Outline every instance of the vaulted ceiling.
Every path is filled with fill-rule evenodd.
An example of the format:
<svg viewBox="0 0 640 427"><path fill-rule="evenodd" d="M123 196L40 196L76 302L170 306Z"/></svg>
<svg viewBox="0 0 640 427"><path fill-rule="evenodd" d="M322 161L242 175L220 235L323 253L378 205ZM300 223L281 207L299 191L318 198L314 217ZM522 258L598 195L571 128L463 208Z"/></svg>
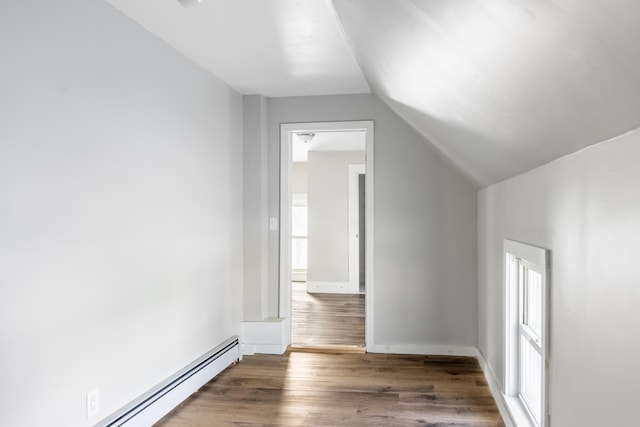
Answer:
<svg viewBox="0 0 640 427"><path fill-rule="evenodd" d="M272 97L373 92L422 134L475 184L482 187L531 169L559 157L640 127L640 1L632 0L585 1L581 0L238 0L204 0L196 6L186 9L176 0L106 0L159 37L245 95L257 93Z"/></svg>

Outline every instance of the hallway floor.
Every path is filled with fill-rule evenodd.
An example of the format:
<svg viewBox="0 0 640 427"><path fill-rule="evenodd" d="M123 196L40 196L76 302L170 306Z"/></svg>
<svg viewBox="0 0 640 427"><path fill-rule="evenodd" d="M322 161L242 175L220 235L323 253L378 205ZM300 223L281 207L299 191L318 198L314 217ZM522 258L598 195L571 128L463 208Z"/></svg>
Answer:
<svg viewBox="0 0 640 427"><path fill-rule="evenodd" d="M323 347L350 346L364 349L365 343L365 294L338 294L306 293L306 282L293 282L292 287L292 347Z"/></svg>
<svg viewBox="0 0 640 427"><path fill-rule="evenodd" d="M369 354L337 354L294 352L289 351L283 355L263 355L245 356L242 362L225 370L158 423L156 427L265 426L277 427L292 426L372 426L445 426L504 427L503 423L482 371L476 359L468 357Z"/></svg>

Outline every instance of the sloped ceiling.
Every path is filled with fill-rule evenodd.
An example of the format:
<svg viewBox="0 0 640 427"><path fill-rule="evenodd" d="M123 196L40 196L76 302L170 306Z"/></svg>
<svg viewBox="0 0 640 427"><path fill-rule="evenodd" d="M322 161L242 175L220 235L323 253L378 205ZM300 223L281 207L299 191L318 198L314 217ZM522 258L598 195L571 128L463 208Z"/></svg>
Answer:
<svg viewBox="0 0 640 427"><path fill-rule="evenodd" d="M640 127L640 0L585 1L581 0L332 0L205 0L200 6L185 10L174 0L107 0L134 19L241 92L277 96L362 93L370 89L416 129L479 187L495 183L597 142L606 140Z"/></svg>
<svg viewBox="0 0 640 427"><path fill-rule="evenodd" d="M486 185L528 170L558 157L621 134L640 125L640 4L637 0L593 2L578 0L533 1L489 0L459 1L451 0L399 1L333 0L362 69L374 92L386 100L392 108L412 124L480 185Z"/></svg>
<svg viewBox="0 0 640 427"><path fill-rule="evenodd" d="M177 0L106 0L111 4L189 58L218 77L243 94L260 94L269 97L365 93L371 92L347 44L335 12L325 0L204 0L199 4L186 8Z"/></svg>

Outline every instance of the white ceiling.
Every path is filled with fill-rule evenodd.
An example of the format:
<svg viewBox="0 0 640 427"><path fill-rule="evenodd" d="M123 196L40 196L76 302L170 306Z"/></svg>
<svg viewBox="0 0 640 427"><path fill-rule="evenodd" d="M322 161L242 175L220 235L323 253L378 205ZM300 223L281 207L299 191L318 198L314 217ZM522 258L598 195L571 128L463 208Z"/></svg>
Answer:
<svg viewBox="0 0 640 427"><path fill-rule="evenodd" d="M187 9L176 0L106 0L111 4L163 40L243 94L260 94L271 97L307 95L370 93L369 88L343 36L340 25L330 2L323 0L205 0Z"/></svg>
<svg viewBox="0 0 640 427"><path fill-rule="evenodd" d="M315 132L313 139L308 142L304 142L294 134L292 138L292 162L308 162L308 151L364 151L366 148L366 131L327 131L325 132Z"/></svg>
<svg viewBox="0 0 640 427"><path fill-rule="evenodd" d="M477 185L484 186L531 169L556 158L640 127L640 0L585 1L581 0L471 0L204 0L202 4L186 9L175 0L106 0L233 87L245 94L258 93L270 97L369 92L369 88L423 135Z"/></svg>
<svg viewBox="0 0 640 427"><path fill-rule="evenodd" d="M413 125L478 184L486 185L528 170L561 156L636 128L640 125L640 0L597 1L569 0L526 1L496 0L452 1L448 0L408 1L334 0L334 4L353 46L360 65L373 91L388 102L391 107Z"/></svg>

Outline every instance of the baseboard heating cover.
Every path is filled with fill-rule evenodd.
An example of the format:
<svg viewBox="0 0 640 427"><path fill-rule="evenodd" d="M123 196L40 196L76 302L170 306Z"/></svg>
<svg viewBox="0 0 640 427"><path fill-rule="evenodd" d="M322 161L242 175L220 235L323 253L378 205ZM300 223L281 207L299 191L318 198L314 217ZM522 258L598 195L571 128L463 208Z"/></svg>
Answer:
<svg viewBox="0 0 640 427"><path fill-rule="evenodd" d="M94 427L114 427L118 426L133 427L147 427L152 425L176 407L188 397L234 362L241 359L240 343L238 337L234 336L202 356L152 389L99 423Z"/></svg>

